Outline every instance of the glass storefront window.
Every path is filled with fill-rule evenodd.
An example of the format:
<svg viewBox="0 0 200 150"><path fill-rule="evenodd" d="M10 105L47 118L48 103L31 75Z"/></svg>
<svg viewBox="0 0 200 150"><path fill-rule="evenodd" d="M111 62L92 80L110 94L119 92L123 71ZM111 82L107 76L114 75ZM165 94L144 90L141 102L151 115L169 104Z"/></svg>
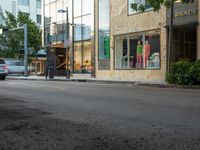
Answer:
<svg viewBox="0 0 200 150"><path fill-rule="evenodd" d="M98 34L99 38L98 43L99 55L99 59L109 59L110 57L110 24L109 21L110 23L109 13L110 15L109 11L110 7L109 3L111 3L107 0L99 0L99 27Z"/></svg>
<svg viewBox="0 0 200 150"><path fill-rule="evenodd" d="M160 32L158 31L150 31L148 32L140 33L127 35L121 36L116 36L115 39L115 45L116 49L115 54L115 68L118 69L128 69L135 68L142 69L146 68L147 69L160 68Z"/></svg>
<svg viewBox="0 0 200 150"><path fill-rule="evenodd" d="M79 18L75 18L74 21L74 22L76 25L74 28L74 41L81 41L82 39L82 19L80 16Z"/></svg>
<svg viewBox="0 0 200 150"><path fill-rule="evenodd" d="M141 34L136 34L129 37L129 39L130 45L129 43L130 47L130 59L129 57L130 62L129 65L130 63L130 68L141 68L143 64L142 63L143 53L142 55L143 49L143 45L142 47L143 43L143 35Z"/></svg>
<svg viewBox="0 0 200 150"><path fill-rule="evenodd" d="M128 42L127 36L119 36L115 38L115 42L117 50L116 49L115 56L115 63L116 61L115 65L117 69L124 69L128 68L128 44L127 46Z"/></svg>
<svg viewBox="0 0 200 150"><path fill-rule="evenodd" d="M92 8L94 7L93 4L94 6L93 0L92 1L90 0L82 0L82 15L87 15L92 13Z"/></svg>
<svg viewBox="0 0 200 150"><path fill-rule="evenodd" d="M74 9L74 17L78 17L81 16L81 8L82 0L74 0L74 7L73 5Z"/></svg>
<svg viewBox="0 0 200 150"><path fill-rule="evenodd" d="M29 4L29 0L18 0L18 4L21 5L28 6Z"/></svg>
<svg viewBox="0 0 200 150"><path fill-rule="evenodd" d="M91 32L92 20L91 15L85 15L87 16L83 16L82 19L82 28L83 36L83 40L87 40L91 39Z"/></svg>
<svg viewBox="0 0 200 150"><path fill-rule="evenodd" d="M45 33L46 43L63 47L63 42L67 37L67 28L66 15L67 13L58 13L58 10L66 10L68 6L68 14L69 13L68 17L70 25L69 32L69 36L71 40L73 37L73 47L71 52L73 52L74 53L69 56L74 56L73 61L74 59L74 66L73 71L78 73L81 72L81 73L86 72L86 73L91 72L91 55L93 48L92 50L91 38L94 32L94 0L46 0L44 5L45 9ZM72 27L71 25L73 22L74 26Z"/></svg>
<svg viewBox="0 0 200 150"><path fill-rule="evenodd" d="M56 8L57 6L57 11L56 12L57 18L56 22L60 22L67 19L64 18L64 14L67 14L65 13L58 13L58 10L65 10L65 8L63 8L63 2L61 1L57 1L57 2L56 6L57 4Z"/></svg>
<svg viewBox="0 0 200 150"><path fill-rule="evenodd" d="M75 26L74 29L74 72L79 73L90 73L91 71L91 57L92 53L91 36L94 29L93 9L94 0L75 0L74 3L74 18L73 18Z"/></svg>
<svg viewBox="0 0 200 150"><path fill-rule="evenodd" d="M42 9L41 8L41 4L42 6L41 1L42 0L37 0L36 3L36 8Z"/></svg>
<svg viewBox="0 0 200 150"><path fill-rule="evenodd" d="M81 48L82 50L82 46L81 42L75 42L74 45L74 71L77 72L82 72L82 51Z"/></svg>
<svg viewBox="0 0 200 150"><path fill-rule="evenodd" d="M91 72L91 41L90 40L88 41L84 41L83 44L83 61L82 72Z"/></svg>
<svg viewBox="0 0 200 150"><path fill-rule="evenodd" d="M50 7L50 11L51 23L56 23L57 21L57 13L54 12L57 12L56 3L56 2L53 3L51 3Z"/></svg>

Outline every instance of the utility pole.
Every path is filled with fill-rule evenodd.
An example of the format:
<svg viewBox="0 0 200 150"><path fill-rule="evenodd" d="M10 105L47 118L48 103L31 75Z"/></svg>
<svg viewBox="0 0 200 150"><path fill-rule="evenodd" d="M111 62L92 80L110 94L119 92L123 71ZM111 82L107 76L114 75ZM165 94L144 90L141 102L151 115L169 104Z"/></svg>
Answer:
<svg viewBox="0 0 200 150"><path fill-rule="evenodd" d="M67 31L66 35L67 34L66 40L68 43L69 44L69 18L68 7L66 7L66 10L58 10L58 13L66 13L66 33ZM66 79L70 79L70 75L69 60L69 46L68 44L65 48L66 48Z"/></svg>
<svg viewBox="0 0 200 150"><path fill-rule="evenodd" d="M168 53L168 66L167 71L169 74L170 70L171 57L171 53L173 50L173 29L174 15L174 0L171 0L170 11L171 12L170 15L170 19L169 34L169 43L168 50L169 48Z"/></svg>
<svg viewBox="0 0 200 150"><path fill-rule="evenodd" d="M70 75L69 62L69 46L67 46L66 55L66 64L67 62L66 67L66 79L70 79ZM67 32L67 39L69 42L69 18L68 7L66 7L66 20L67 30L66 28Z"/></svg>

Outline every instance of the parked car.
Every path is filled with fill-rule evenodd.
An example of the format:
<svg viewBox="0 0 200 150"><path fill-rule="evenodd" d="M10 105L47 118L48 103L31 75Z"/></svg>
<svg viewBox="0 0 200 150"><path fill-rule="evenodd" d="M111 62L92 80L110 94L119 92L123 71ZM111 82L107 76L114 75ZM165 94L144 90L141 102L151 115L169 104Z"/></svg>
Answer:
<svg viewBox="0 0 200 150"><path fill-rule="evenodd" d="M5 80L8 73L8 68L3 58L2 60L0 57L0 80Z"/></svg>
<svg viewBox="0 0 200 150"><path fill-rule="evenodd" d="M8 74L24 74L24 62L20 60L12 59L5 59L5 61L8 67Z"/></svg>

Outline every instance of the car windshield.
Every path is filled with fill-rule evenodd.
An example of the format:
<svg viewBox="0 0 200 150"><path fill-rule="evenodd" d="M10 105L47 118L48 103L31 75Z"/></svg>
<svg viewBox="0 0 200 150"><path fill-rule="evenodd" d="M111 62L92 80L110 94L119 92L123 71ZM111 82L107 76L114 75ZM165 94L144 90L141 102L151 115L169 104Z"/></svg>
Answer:
<svg viewBox="0 0 200 150"><path fill-rule="evenodd" d="M5 64L4 60L2 59L0 59L0 64Z"/></svg>

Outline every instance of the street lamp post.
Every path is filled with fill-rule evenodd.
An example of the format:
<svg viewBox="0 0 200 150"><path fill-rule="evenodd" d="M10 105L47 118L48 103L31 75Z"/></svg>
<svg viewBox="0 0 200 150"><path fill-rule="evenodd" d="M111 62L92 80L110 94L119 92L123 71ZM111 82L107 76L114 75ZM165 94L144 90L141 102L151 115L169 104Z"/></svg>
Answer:
<svg viewBox="0 0 200 150"><path fill-rule="evenodd" d="M66 51L66 79L70 79L70 75L69 60L69 47L67 44ZM67 37L67 41L69 41L69 18L68 11L68 7L66 7L66 10L58 10L58 13L66 13L66 27Z"/></svg>
<svg viewBox="0 0 200 150"><path fill-rule="evenodd" d="M169 74L170 71L170 67L171 57L171 53L173 50L173 29L174 15L174 0L171 0L170 13L170 19L169 34L169 43L168 50L169 48L168 53L168 67L167 70Z"/></svg>

